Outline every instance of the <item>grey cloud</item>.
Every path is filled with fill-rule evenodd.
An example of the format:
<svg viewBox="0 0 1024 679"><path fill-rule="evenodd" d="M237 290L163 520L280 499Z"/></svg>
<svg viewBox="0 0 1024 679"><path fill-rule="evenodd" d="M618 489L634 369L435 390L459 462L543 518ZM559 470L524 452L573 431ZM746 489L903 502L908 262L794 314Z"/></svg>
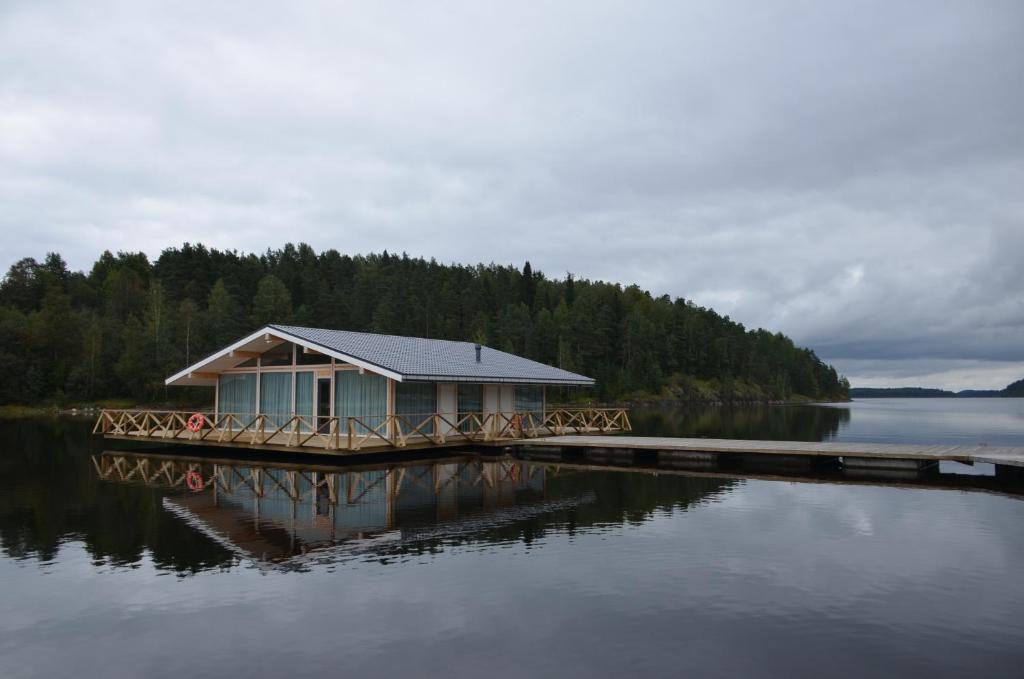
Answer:
<svg viewBox="0 0 1024 679"><path fill-rule="evenodd" d="M949 361L950 370L926 373L946 386L957 386L956 361L993 361L992 366L1024 365L1024 279L1018 272L1024 253L1024 90L1024 11L1018 2L935 5L929 2L800 3L590 3L416 6L384 2L370 6L246 4L246 10L205 3L6 3L0 15L0 224L6 242L4 263L58 249L76 266L87 266L103 248L143 249L151 254L185 240L255 251L290 240L357 253L389 248L449 261L530 262L554 276L566 272L641 285L709 305L747 324L780 330L851 369L880 360L895 380L916 360Z"/></svg>

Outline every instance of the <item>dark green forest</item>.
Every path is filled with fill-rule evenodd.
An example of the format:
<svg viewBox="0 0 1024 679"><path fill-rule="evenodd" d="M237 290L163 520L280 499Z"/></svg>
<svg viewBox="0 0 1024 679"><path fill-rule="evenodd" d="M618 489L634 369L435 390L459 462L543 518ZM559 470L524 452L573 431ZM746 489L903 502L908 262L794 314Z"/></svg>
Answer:
<svg viewBox="0 0 1024 679"><path fill-rule="evenodd" d="M495 265L462 266L389 253L349 256L331 249L317 254L308 244L291 245L257 255L187 244L165 250L152 262L144 253L104 252L87 272L71 271L59 254L21 260L9 268L0 288L0 404L79 403L118 398L148 403L201 397L163 387L164 377L268 322L475 341L597 378L596 390L573 396L603 400L647 397L709 400L846 399L849 385L833 368L780 333L751 329L682 298L656 297L638 287L566 277L554 280L530 268Z"/></svg>

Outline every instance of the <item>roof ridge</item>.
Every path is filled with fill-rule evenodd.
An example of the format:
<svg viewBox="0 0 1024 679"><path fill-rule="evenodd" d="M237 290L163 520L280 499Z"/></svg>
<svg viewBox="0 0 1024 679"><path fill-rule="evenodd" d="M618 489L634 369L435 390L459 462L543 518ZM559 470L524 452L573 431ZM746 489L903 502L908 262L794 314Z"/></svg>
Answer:
<svg viewBox="0 0 1024 679"><path fill-rule="evenodd" d="M322 328L318 327L289 325L273 323L268 323L265 327L271 327L286 331L290 329L295 330L305 330L331 332L341 332L359 335L377 337L389 337L401 339L412 339L436 342L444 342L456 344L477 344L467 340L455 340L440 338L423 337L411 335L401 335L390 333L382 333L334 328ZM481 343L481 346L497 351L499 350Z"/></svg>

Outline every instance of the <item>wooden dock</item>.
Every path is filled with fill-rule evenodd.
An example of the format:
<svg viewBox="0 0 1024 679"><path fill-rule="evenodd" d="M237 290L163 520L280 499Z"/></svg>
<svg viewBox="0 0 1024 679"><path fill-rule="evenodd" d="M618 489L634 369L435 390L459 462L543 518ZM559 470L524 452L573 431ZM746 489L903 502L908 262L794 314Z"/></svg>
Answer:
<svg viewBox="0 0 1024 679"><path fill-rule="evenodd" d="M627 410L619 408L555 408L534 419L532 413L472 413L463 415L436 413L414 418L387 414L376 418L338 417L305 418L294 415L277 422L262 414L242 419L236 415L144 410L103 410L93 430L107 438L164 444L339 455L453 448L492 448L528 447L533 450L588 451L591 456L651 454L677 461L727 462L742 458L752 463L837 464L846 469L919 469L944 461L994 464L999 472L1024 475L1024 447L869 443L853 442L809 442L632 436ZM200 420L195 430L189 428L190 417Z"/></svg>
<svg viewBox="0 0 1024 679"><path fill-rule="evenodd" d="M681 454L731 454L823 458L839 458L847 465L860 464L865 466L884 465L884 461L903 461L919 463L933 463L941 461L953 461L967 464L986 463L1003 466L1024 468L1024 447L1004 447L983 445L925 445L847 442L811 442L624 436L563 435L507 442L513 446L548 447L567 449L588 449L609 451L650 451Z"/></svg>

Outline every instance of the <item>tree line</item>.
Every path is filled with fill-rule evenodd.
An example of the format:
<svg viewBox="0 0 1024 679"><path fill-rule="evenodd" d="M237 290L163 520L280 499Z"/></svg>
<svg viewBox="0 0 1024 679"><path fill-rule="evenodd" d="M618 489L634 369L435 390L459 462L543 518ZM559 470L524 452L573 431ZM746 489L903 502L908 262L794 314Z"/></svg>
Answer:
<svg viewBox="0 0 1024 679"><path fill-rule="evenodd" d="M349 256L332 249L318 253L306 244L286 246L257 255L188 244L164 250L154 262L142 253L105 251L87 272L70 270L61 255L51 252L41 261L26 257L10 267L0 286L0 403L83 402L112 398L152 401L189 397L179 391L167 393L163 378L268 322L474 341L597 378L598 387L589 395L604 401L641 395L669 397L710 390L725 401L733 397L846 399L849 383L808 349L797 346L785 335L752 329L684 299L652 295L638 287L566 277L551 279L529 266L457 265L389 253Z"/></svg>

